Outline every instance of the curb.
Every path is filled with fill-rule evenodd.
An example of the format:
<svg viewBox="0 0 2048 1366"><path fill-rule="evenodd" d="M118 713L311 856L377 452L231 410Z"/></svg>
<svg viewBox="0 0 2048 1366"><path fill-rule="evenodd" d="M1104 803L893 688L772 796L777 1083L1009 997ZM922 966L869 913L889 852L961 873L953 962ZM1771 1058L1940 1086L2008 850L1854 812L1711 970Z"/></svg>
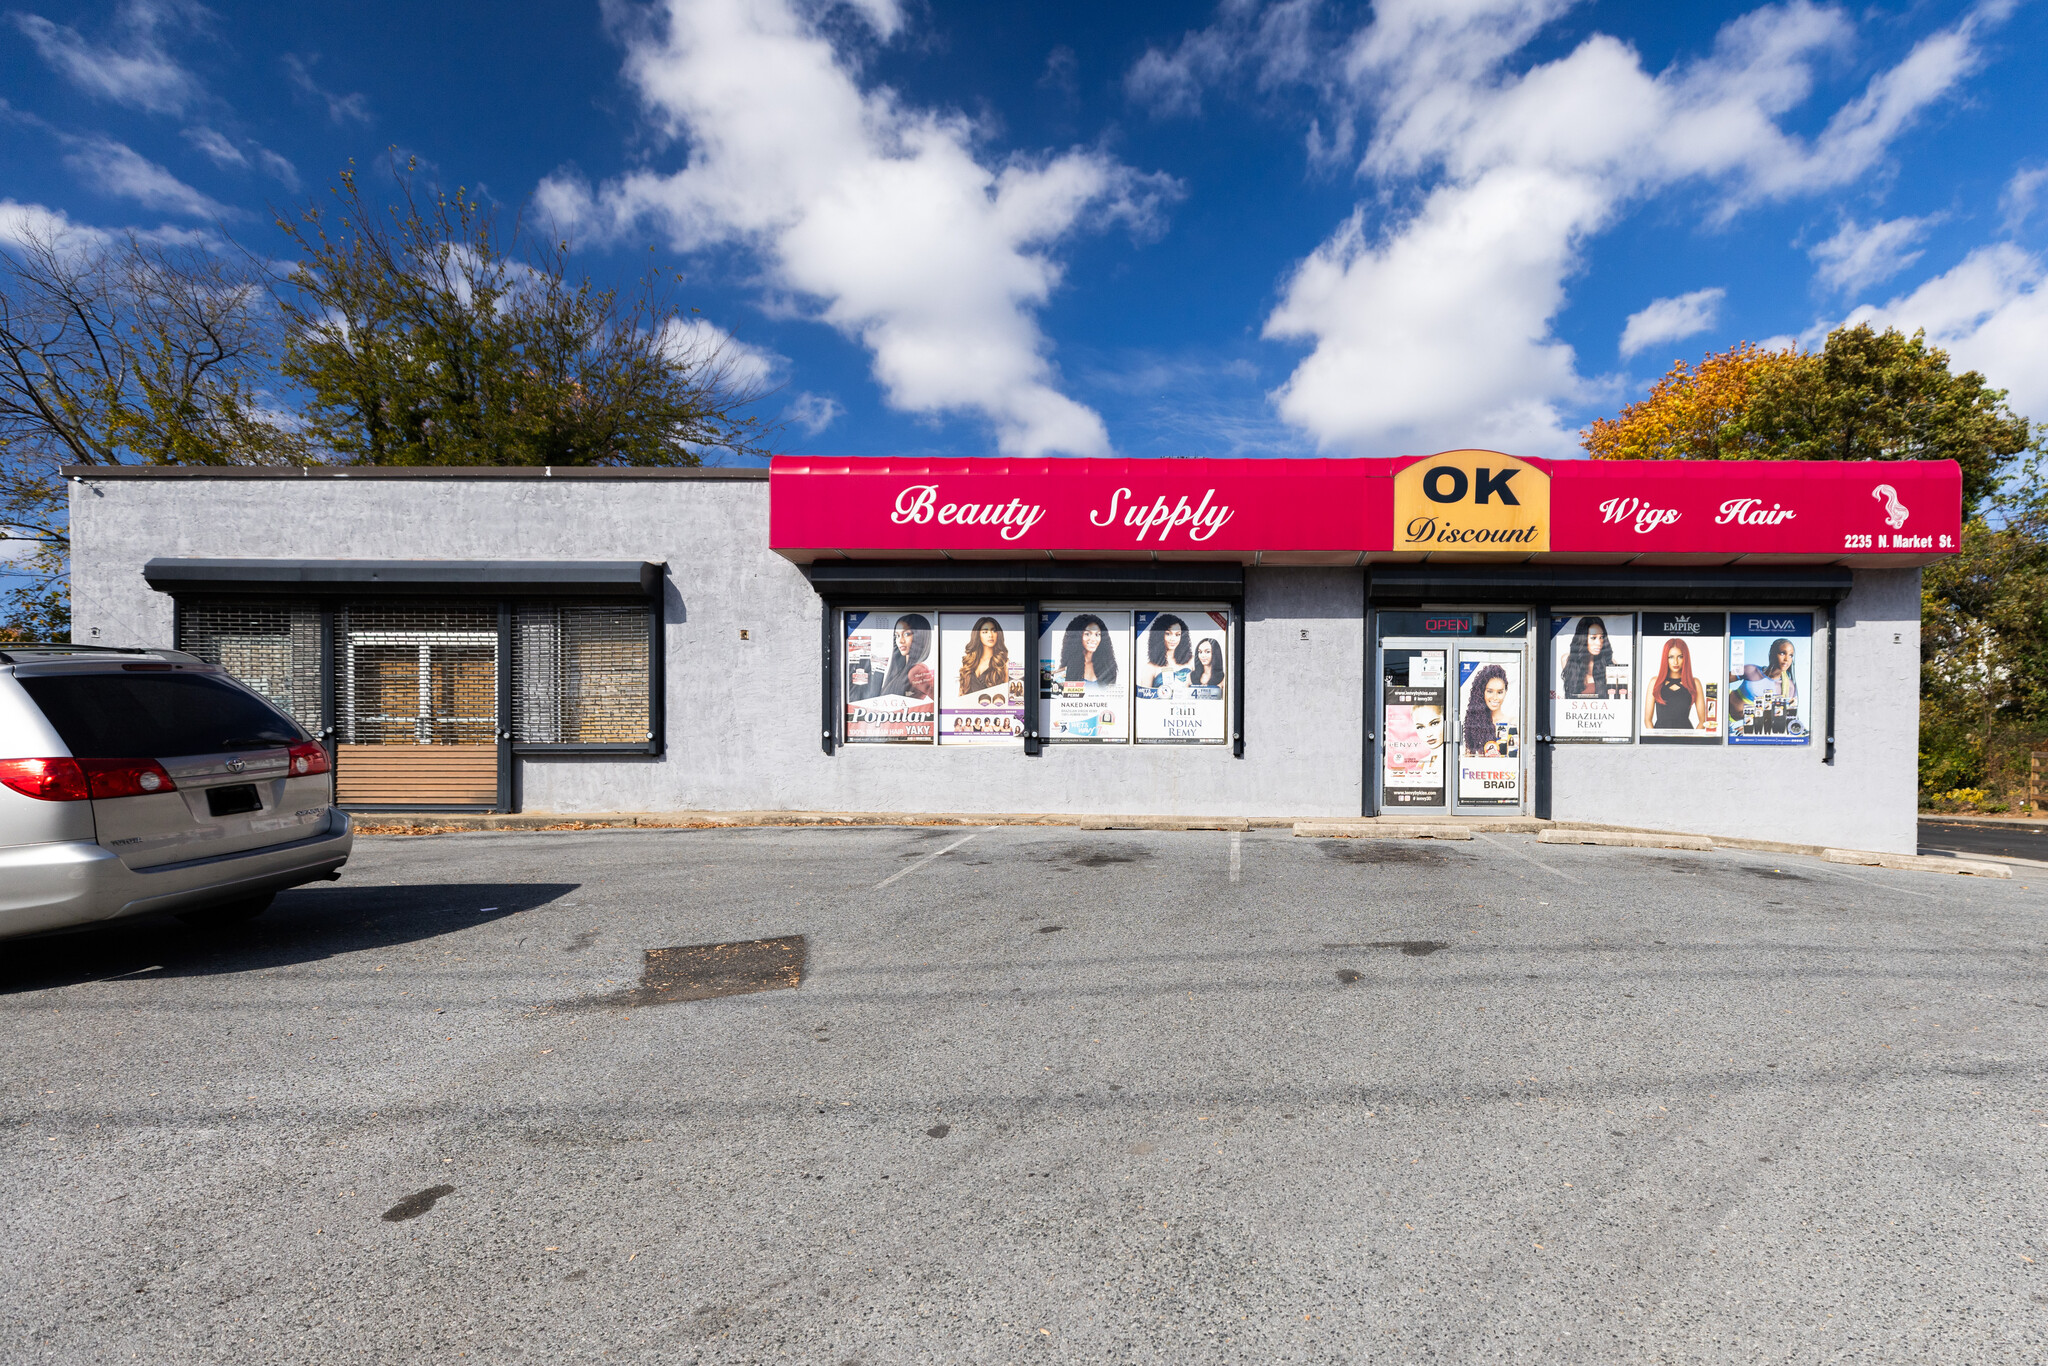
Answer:
<svg viewBox="0 0 2048 1366"><path fill-rule="evenodd" d="M1474 831L1471 827L1410 822L1389 823L1326 821L1304 821L1295 823L1292 828L1294 836L1316 838L1410 839L1472 840Z"/></svg>
<svg viewBox="0 0 2048 1366"><path fill-rule="evenodd" d="M1971 860L1921 855L1898 855L1836 849L1826 849L1820 854L1823 860L1831 863L1880 867L1897 870L1933 872L2007 879L2011 878L2011 870L2004 865Z"/></svg>
<svg viewBox="0 0 2048 1366"><path fill-rule="evenodd" d="M1668 848L1703 851L1715 849L1716 841L1705 837L1674 834L1615 832L1551 828L1538 833L1537 842L1545 844L1566 844L1640 848Z"/></svg>

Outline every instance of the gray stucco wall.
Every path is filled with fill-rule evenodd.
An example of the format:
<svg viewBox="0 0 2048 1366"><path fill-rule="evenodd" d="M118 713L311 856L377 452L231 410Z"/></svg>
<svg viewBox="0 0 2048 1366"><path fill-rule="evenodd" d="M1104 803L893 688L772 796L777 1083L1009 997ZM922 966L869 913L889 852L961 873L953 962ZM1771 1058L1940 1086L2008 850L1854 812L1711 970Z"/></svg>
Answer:
<svg viewBox="0 0 2048 1366"><path fill-rule="evenodd" d="M127 480L72 485L74 619L79 638L104 643L171 644L172 603L142 582L141 565L152 556L415 558L650 559L668 563L666 753L658 759L529 758L518 762L521 807L541 811L768 809L1350 817L1363 810L1361 741L1368 668L1360 571L1262 567L1246 571L1246 756L1234 760L1226 747L1050 746L1036 759L1008 749L846 746L829 758L820 751L820 603L799 569L768 551L768 485L750 481ZM1555 747L1553 815L1561 819L1901 852L1915 849L1919 572L1858 571L1855 591L1839 610L1838 761L1824 766L1821 743L1798 749L1565 745ZM1824 654L1816 648L1814 694L1825 695Z"/></svg>
<svg viewBox="0 0 2048 1366"><path fill-rule="evenodd" d="M768 484L736 481L103 480L72 485L74 627L82 641L170 645L172 602L143 583L140 566L152 556L396 558L648 559L668 562L666 753L660 758L529 758L518 761L521 807L546 811L758 809L1345 816L1361 811L1361 719L1364 708L1363 578L1355 570L1265 569L1248 574L1246 609L1246 756L1234 759L1226 746L1050 746L1036 759L1012 749L870 745L820 751L820 601L799 569L768 550Z"/></svg>
<svg viewBox="0 0 2048 1366"><path fill-rule="evenodd" d="M1899 853L1916 851L1920 570L1856 570L1854 591L1837 610L1836 763L1826 766L1821 736L1805 747L1656 746L1573 743L1553 746L1553 815L1561 819ZM1817 633L1812 687L1815 698L1826 696L1826 652Z"/></svg>

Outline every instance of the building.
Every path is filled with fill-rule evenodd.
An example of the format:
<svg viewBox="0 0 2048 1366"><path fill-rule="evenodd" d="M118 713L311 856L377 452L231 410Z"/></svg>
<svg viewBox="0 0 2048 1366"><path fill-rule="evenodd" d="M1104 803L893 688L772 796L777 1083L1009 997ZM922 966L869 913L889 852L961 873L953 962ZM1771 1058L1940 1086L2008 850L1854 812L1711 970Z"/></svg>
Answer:
<svg viewBox="0 0 2048 1366"><path fill-rule="evenodd" d="M764 470L70 468L75 638L88 643L174 645L220 663L273 698L334 747L341 802L357 810L802 810L1318 817L1520 815L1898 852L1915 848L1920 567L1957 547L1960 473L1951 462L1595 464L1461 451L1399 460L777 460Z"/></svg>

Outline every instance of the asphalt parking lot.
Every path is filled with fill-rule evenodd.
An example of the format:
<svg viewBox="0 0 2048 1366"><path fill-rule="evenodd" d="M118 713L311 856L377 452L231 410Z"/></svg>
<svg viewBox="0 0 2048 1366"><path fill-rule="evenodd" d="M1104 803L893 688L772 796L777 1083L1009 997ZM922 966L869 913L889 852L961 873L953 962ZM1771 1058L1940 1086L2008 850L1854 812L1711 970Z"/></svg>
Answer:
<svg viewBox="0 0 2048 1366"><path fill-rule="evenodd" d="M933 829L602 832L363 839L342 883L293 891L245 931L210 938L168 923L0 945L3 1359L9 1362L1419 1362L2040 1362L2048 1358L2048 884L1891 872L1764 855L1546 846L1505 834L1454 844L1197 833ZM800 986L679 1002L641 983L647 949L803 935Z"/></svg>

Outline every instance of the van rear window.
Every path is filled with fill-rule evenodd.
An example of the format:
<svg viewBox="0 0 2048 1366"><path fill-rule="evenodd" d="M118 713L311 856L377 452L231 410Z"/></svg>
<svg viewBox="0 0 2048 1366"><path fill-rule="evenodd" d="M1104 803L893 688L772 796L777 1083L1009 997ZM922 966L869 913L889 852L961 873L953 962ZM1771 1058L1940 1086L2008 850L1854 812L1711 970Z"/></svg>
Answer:
<svg viewBox="0 0 2048 1366"><path fill-rule="evenodd" d="M266 703L218 679L195 674L121 672L17 677L76 758L176 757L297 744L307 737L296 725Z"/></svg>

